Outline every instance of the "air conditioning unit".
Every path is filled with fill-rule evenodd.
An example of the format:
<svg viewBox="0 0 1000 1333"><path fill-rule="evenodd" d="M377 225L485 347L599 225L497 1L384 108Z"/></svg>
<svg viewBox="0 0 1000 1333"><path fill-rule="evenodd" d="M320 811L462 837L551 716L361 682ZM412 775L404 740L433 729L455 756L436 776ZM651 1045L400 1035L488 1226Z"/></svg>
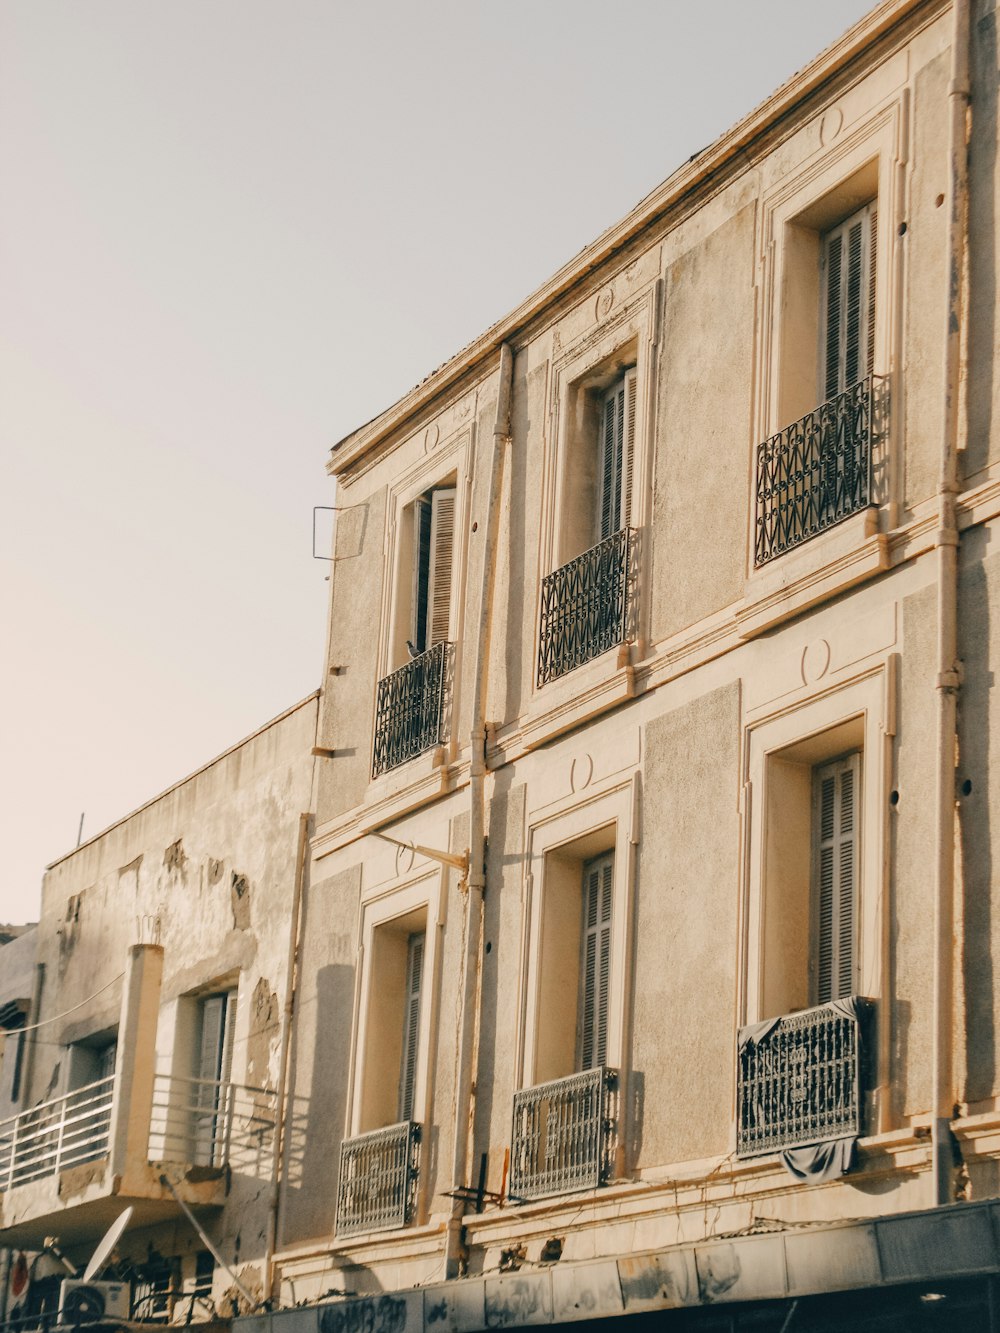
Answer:
<svg viewBox="0 0 1000 1333"><path fill-rule="evenodd" d="M72 1279L67 1278L61 1283L58 1317L59 1323L73 1326L94 1323L104 1319L128 1319L130 1312L130 1284L120 1282Z"/></svg>

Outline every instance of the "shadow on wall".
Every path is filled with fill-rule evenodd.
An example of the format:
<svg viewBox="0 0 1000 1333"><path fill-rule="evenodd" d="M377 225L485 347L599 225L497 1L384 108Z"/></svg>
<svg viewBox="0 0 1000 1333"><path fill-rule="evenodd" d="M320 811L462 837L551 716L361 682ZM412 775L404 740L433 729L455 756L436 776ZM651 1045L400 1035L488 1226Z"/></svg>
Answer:
<svg viewBox="0 0 1000 1333"><path fill-rule="evenodd" d="M996 234L996 171L998 120L998 56L995 12L982 15L976 23L974 6L975 38L973 45L973 130L969 161L970 210L969 219L970 236L982 238L982 243L970 248L969 297L969 359L976 372L968 380L969 439L964 473L971 477L988 465L991 442L995 370L996 270L995 247L986 240Z"/></svg>
<svg viewBox="0 0 1000 1333"><path fill-rule="evenodd" d="M501 529L506 516L506 532L501 531L498 553L506 563L506 581L502 565L497 572L495 603L500 606L501 591L505 582L508 614L504 632L506 647L506 695L503 717L516 717L522 709L524 613L526 609L514 591L527 588L525 564L526 537L525 520L527 508L524 504L511 502L501 513ZM539 374L543 367L529 374L527 394L520 390L518 377L515 373L511 407L512 440L522 442L541 432L545 423L530 420L529 399L533 394L538 397ZM527 450L512 443L508 447L505 490L508 497L528 495Z"/></svg>
<svg viewBox="0 0 1000 1333"><path fill-rule="evenodd" d="M988 814L990 790L990 703L995 674L990 670L990 599L986 573L990 565L1000 578L1000 560L985 561L989 533L981 528L963 537L959 599L959 624L974 631L965 635L958 649L964 663L965 678L959 697L959 766L957 773L960 865L964 920L963 982L967 1013L967 1068L962 1100L975 1103L992 1095L996 1076L995 1033L995 984L993 958L992 851Z"/></svg>
<svg viewBox="0 0 1000 1333"><path fill-rule="evenodd" d="M350 1056L350 1037L354 987L354 967L344 964L329 964L317 972L314 1024L315 1036L311 1062L312 1078L308 1096L293 1094L289 1099L284 1175L283 1240L333 1231L339 1168L339 1152L346 1116L346 1072ZM293 1065L291 1087L296 1088L296 1071Z"/></svg>
<svg viewBox="0 0 1000 1333"><path fill-rule="evenodd" d="M511 1088L507 1089L507 1106L496 1108L505 1127L498 1141L499 1126L494 1126L494 1104L497 1093L496 1073L499 1068L513 1072L513 1059L495 1058L498 1050L511 1053L516 1026L517 938L511 931L510 898L520 907L520 878L524 856L519 847L512 851L506 844L507 837L519 837L523 821L521 808L511 809L512 772L508 767L496 771L488 824L488 882L485 897L480 1054L477 1082L473 1161L469 1162L470 1185L476 1185L481 1154L492 1146L508 1143L512 1113ZM486 1189L499 1190L502 1171L502 1147L488 1163ZM501 942L512 954L501 962ZM512 992L500 994L501 978ZM497 886L498 870L504 878Z"/></svg>

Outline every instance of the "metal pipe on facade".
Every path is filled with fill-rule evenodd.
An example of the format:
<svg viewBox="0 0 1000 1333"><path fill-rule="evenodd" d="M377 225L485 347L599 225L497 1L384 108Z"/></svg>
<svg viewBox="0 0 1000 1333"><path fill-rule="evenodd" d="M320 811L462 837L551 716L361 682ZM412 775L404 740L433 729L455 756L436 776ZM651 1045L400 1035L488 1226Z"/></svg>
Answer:
<svg viewBox="0 0 1000 1333"><path fill-rule="evenodd" d="M514 354L506 342L500 348L498 396L493 434L493 453L483 554L482 585L474 683L470 770L470 820L469 865L466 881L466 918L465 947L462 963L461 1014L458 1033L458 1074L455 1091L456 1122L452 1177L455 1191L466 1187L473 1140L476 1103L476 1071L480 1033L486 830L485 801L486 758L485 753L489 671L492 634L496 555L498 544L504 465L510 440L510 417ZM447 1275L455 1276L459 1256L461 1219L464 1209L462 1198L456 1198L448 1230Z"/></svg>
<svg viewBox="0 0 1000 1333"><path fill-rule="evenodd" d="M935 1206L954 1201L954 1161L951 1128L955 1102L954 1059L954 932L957 706L960 672L958 649L958 532L956 508L964 324L964 281L968 182L967 131L969 97L969 0L954 0L951 80L949 87L949 160L947 238L947 317L944 353L944 416L938 492L938 525L935 542L937 561L937 623L936 700L937 739L933 1012L931 1171Z"/></svg>
<svg viewBox="0 0 1000 1333"><path fill-rule="evenodd" d="M310 813L300 813L286 977L286 995L282 1023L279 1057L279 1073L275 1107L275 1123L272 1152L269 1213L264 1263L263 1284L264 1300L273 1300L275 1274L274 1255L278 1240L278 1223L281 1192L280 1173L287 1130L286 1100L291 1043L290 1038L294 1015L299 951L300 920Z"/></svg>

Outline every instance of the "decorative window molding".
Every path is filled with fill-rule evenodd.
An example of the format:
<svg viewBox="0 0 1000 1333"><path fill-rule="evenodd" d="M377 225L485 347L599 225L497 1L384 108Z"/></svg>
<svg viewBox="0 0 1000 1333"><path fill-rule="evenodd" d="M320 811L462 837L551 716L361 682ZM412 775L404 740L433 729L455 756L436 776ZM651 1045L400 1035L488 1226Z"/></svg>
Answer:
<svg viewBox="0 0 1000 1333"><path fill-rule="evenodd" d="M578 330L569 346L557 345L551 368L548 427L543 468L541 517L539 535L539 599L534 622L539 624L541 580L622 527L645 528L651 522L652 470L652 418L655 402L655 355L658 336L660 280L654 279L631 293L622 304L598 301L592 325ZM641 638L644 628L641 617L635 625L634 636ZM613 508L618 512L618 527L610 527ZM535 642L534 661L538 661L538 646Z"/></svg>
<svg viewBox="0 0 1000 1333"><path fill-rule="evenodd" d="M745 729L745 808L749 824L745 868L742 992L738 1024L756 1023L836 997L849 979L852 992L873 998L882 994L885 939L886 816L891 768L888 665L884 665L756 720ZM814 782L830 771L852 773L855 786L851 840L852 920L841 919L852 935L844 947L854 954L839 978L822 980L820 962L829 933L837 927L836 908L824 929L822 890L822 809L817 809ZM837 962L835 948L827 966Z"/></svg>
<svg viewBox="0 0 1000 1333"><path fill-rule="evenodd" d="M377 671L372 699L373 741L371 780L366 805L389 798L394 809L412 785L425 783L430 770L440 769L455 757L458 743L452 734L452 709L461 687L463 662L454 647L463 641L466 610L464 594L468 553L468 512L473 430L466 428L445 442L429 430L435 446L402 471L390 487L386 513L385 550ZM424 763L414 761L422 753Z"/></svg>
<svg viewBox="0 0 1000 1333"><path fill-rule="evenodd" d="M382 887L377 896L368 897L361 903L360 941L346 1136L350 1138L407 1120L425 1124L430 1120L433 1079L433 1034L436 1029L440 962L437 948L444 911L447 872L425 869L416 880ZM415 951L420 940L419 984L414 977Z"/></svg>
<svg viewBox="0 0 1000 1333"><path fill-rule="evenodd" d="M758 510L758 453L763 444L868 376L875 376L870 426L877 432L876 455L872 462L871 495L863 488L862 505L871 502L887 506L887 527L894 526L902 493L902 461L898 425L886 411L892 378L898 369L897 341L901 325L903 292L897 234L903 206L902 168L907 158L906 90L897 90L887 101L871 109L785 176L762 197L758 271L760 335L757 363L752 466L750 470L750 510ZM761 561L756 521L751 526L748 595L767 571L752 572ZM842 264L853 243L857 248L853 263Z"/></svg>
<svg viewBox="0 0 1000 1333"><path fill-rule="evenodd" d="M631 959L629 926L633 890L632 843L638 836L634 779L533 822L528 829L528 875L524 900L520 1019L517 1043L517 1088L528 1087L567 1076L597 1063L621 1069L625 1058L626 1000ZM588 979L587 935L593 933L594 953L589 1045L586 1031ZM593 932L586 912L588 872L599 881ZM569 995L580 997L576 1005L566 1005ZM603 986L603 1000L596 992Z"/></svg>

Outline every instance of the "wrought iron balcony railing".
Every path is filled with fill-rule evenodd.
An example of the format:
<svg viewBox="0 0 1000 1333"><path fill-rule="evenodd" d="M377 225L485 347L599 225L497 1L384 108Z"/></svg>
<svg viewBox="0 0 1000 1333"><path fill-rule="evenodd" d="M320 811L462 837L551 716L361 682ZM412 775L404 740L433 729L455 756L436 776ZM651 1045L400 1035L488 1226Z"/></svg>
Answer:
<svg viewBox="0 0 1000 1333"><path fill-rule="evenodd" d="M539 687L629 640L633 632L635 562L635 531L626 527L545 577L542 583L539 656L537 679Z"/></svg>
<svg viewBox="0 0 1000 1333"><path fill-rule="evenodd" d="M64 1170L108 1155L114 1076L110 1076L25 1111L0 1123L0 1190L6 1191L36 1180L55 1175Z"/></svg>
<svg viewBox="0 0 1000 1333"><path fill-rule="evenodd" d="M751 1157L784 1149L858 1135L862 1129L862 1099L865 1088L862 1045L872 1003L853 996L741 1030L739 1036L737 1108L737 1157Z"/></svg>
<svg viewBox="0 0 1000 1333"><path fill-rule="evenodd" d="M873 503L873 448L877 410L874 376L869 375L757 446L756 473L755 566L761 566Z"/></svg>
<svg viewBox="0 0 1000 1333"><path fill-rule="evenodd" d="M341 1149L336 1228L338 1236L398 1228L408 1225L415 1215L421 1132L421 1126L410 1120L346 1140Z"/></svg>
<svg viewBox="0 0 1000 1333"><path fill-rule="evenodd" d="M599 1067L515 1093L509 1194L515 1199L529 1199L584 1190L606 1183L613 1175L618 1133L618 1075L615 1069Z"/></svg>
<svg viewBox="0 0 1000 1333"><path fill-rule="evenodd" d="M441 743L443 739L447 685L451 645L443 640L379 681L377 691L372 773L375 778Z"/></svg>
<svg viewBox="0 0 1000 1333"><path fill-rule="evenodd" d="M149 1161L166 1161L205 1166L228 1166L243 1173L257 1175L263 1168L269 1169L277 1115L277 1094L272 1090L207 1080L166 1075L155 1075L148 1150Z"/></svg>

